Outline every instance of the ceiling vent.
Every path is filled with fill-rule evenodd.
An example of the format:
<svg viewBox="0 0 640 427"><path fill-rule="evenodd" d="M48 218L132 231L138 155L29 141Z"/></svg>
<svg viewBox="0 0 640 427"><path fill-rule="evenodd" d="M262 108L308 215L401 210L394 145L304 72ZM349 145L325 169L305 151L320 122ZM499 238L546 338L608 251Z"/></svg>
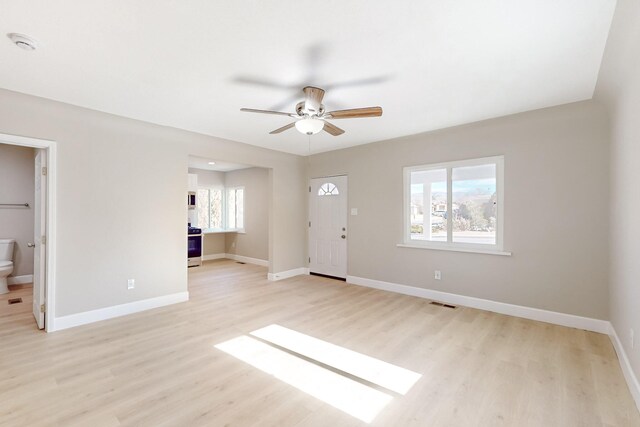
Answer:
<svg viewBox="0 0 640 427"><path fill-rule="evenodd" d="M15 45L24 50L31 51L36 50L38 43L33 39L28 36L21 34L13 33L6 34L9 38Z"/></svg>

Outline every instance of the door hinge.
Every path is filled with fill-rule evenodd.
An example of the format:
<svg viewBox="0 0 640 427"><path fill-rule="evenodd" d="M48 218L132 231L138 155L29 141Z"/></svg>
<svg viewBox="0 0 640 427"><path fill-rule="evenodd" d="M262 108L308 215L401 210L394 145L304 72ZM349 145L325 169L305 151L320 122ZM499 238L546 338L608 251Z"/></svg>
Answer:
<svg viewBox="0 0 640 427"><path fill-rule="evenodd" d="M41 242L42 244L46 244L46 236L43 235L41 238Z"/></svg>
<svg viewBox="0 0 640 427"><path fill-rule="evenodd" d="M309 186L309 192L311 192L311 186Z"/></svg>
<svg viewBox="0 0 640 427"><path fill-rule="evenodd" d="M40 305L40 311L41 313L45 313L45 305L44 303Z"/></svg>
<svg viewBox="0 0 640 427"><path fill-rule="evenodd" d="M309 227L311 227L311 221L309 221Z"/></svg>
<svg viewBox="0 0 640 427"><path fill-rule="evenodd" d="M42 175L46 176L47 174L47 167L45 166L43 167L42 168Z"/></svg>
<svg viewBox="0 0 640 427"><path fill-rule="evenodd" d="M311 262L311 258L309 256L308 260L310 260L308 262L310 263Z"/></svg>

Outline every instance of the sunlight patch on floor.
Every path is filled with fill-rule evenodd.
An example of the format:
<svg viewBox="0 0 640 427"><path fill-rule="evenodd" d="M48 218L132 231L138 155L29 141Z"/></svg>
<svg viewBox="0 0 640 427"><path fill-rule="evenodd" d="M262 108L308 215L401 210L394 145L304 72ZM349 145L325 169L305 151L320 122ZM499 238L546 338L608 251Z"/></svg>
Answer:
<svg viewBox="0 0 640 427"><path fill-rule="evenodd" d="M247 336L241 336L216 345L216 348L229 354L320 400L366 423L370 423L385 406L392 400L392 396L372 388L284 351L275 348L263 342Z"/></svg>
<svg viewBox="0 0 640 427"><path fill-rule="evenodd" d="M250 333L252 335L339 370L403 395L407 393L416 382L421 378L420 374L354 351L345 348L278 325L274 324Z"/></svg>

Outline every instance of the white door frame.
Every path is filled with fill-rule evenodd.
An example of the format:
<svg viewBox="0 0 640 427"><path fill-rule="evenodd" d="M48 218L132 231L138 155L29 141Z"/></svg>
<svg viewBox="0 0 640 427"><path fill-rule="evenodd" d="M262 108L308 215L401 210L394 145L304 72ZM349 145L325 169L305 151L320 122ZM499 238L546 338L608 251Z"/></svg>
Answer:
<svg viewBox="0 0 640 427"><path fill-rule="evenodd" d="M45 283L45 331L50 332L54 330L55 308L55 295L56 243L56 222L57 152L57 146L55 141L45 140L13 135L3 134L0 133L0 143L41 149L45 149L47 153L47 193L46 198L47 202L46 217L46 233L47 239Z"/></svg>

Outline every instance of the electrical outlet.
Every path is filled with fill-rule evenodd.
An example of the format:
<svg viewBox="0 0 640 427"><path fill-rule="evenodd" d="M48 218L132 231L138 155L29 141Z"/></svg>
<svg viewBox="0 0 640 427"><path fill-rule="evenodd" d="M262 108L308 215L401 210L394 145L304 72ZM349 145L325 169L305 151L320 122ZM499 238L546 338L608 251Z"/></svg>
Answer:
<svg viewBox="0 0 640 427"><path fill-rule="evenodd" d="M630 346L633 350L634 346L634 329L631 328L630 331Z"/></svg>
<svg viewBox="0 0 640 427"><path fill-rule="evenodd" d="M135 288L135 279L128 279L127 284L127 289L130 290Z"/></svg>
<svg viewBox="0 0 640 427"><path fill-rule="evenodd" d="M435 272L434 276L435 280L441 280L441 271L439 270L435 270Z"/></svg>

